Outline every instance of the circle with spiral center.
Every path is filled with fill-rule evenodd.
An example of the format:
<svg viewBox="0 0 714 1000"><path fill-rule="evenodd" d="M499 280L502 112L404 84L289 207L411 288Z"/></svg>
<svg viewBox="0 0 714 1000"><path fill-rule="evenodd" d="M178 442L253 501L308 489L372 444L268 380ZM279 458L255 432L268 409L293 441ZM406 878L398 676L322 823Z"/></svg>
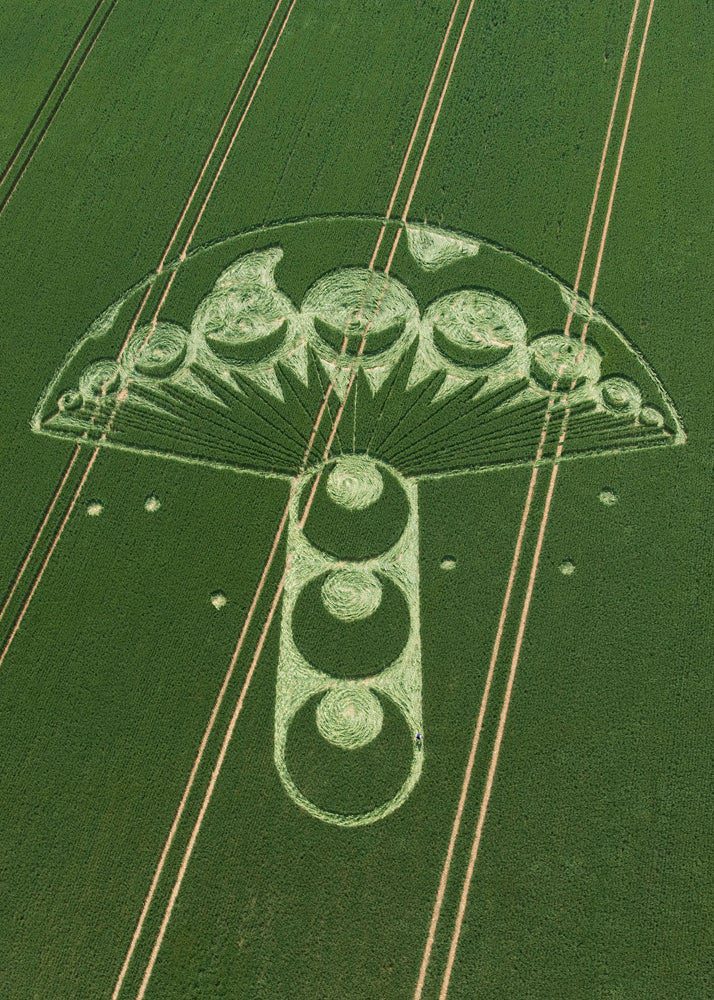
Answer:
<svg viewBox="0 0 714 1000"><path fill-rule="evenodd" d="M363 561L388 551L398 540L403 533L409 516L409 502L404 488L394 472L364 456L351 456L333 460L324 467L324 471L315 473L319 480L314 488L314 477L305 483L300 501L299 516L303 516L309 498L311 503L310 512L303 529L305 536L314 547L339 559L354 561Z"/></svg>
<svg viewBox="0 0 714 1000"><path fill-rule="evenodd" d="M328 495L337 504L349 510L364 510L379 500L383 491L383 479L374 462L360 455L339 458L327 477L326 487Z"/></svg>
<svg viewBox="0 0 714 1000"><path fill-rule="evenodd" d="M322 585L321 595L324 606L332 616L346 622L358 621L372 615L379 607L382 597L382 586L373 572L359 568L338 570L327 576Z"/></svg>
<svg viewBox="0 0 714 1000"><path fill-rule="evenodd" d="M124 358L125 365L129 370L148 377L165 378L177 372L182 366L186 358L188 346L188 337L186 331L177 324L163 322L155 324L146 324L138 328L127 346Z"/></svg>
<svg viewBox="0 0 714 1000"><path fill-rule="evenodd" d="M333 677L348 680L376 675L398 659L407 644L412 624L409 607L403 589L384 574L372 572L361 567L350 567L324 573L310 580L298 595L293 608L291 624L293 642L301 655L311 667Z"/></svg>
<svg viewBox="0 0 714 1000"><path fill-rule="evenodd" d="M334 688L321 699L316 711L316 721L318 730L323 738L334 746L346 750L356 750L368 745L379 735L383 724L383 711L379 701L366 687Z"/></svg>

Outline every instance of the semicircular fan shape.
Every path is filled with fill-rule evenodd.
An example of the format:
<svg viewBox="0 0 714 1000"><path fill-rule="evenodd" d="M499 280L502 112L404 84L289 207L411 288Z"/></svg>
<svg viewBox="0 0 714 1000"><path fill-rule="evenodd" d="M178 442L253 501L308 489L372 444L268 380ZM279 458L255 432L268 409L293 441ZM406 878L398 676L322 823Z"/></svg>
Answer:
<svg viewBox="0 0 714 1000"><path fill-rule="evenodd" d="M566 415L563 458L683 443L683 426L655 373L612 322L545 270L488 242L412 225L388 276L363 265L381 220L332 218L268 228L214 244L140 283L102 314L72 350L41 398L31 426L37 431L89 444L133 450L200 464L289 478L324 459L330 437L330 454L368 454L410 477L431 477L533 462L539 447L543 461L553 459ZM155 308L173 271L174 288L160 316ZM570 337L563 334L567 312L575 314Z"/></svg>

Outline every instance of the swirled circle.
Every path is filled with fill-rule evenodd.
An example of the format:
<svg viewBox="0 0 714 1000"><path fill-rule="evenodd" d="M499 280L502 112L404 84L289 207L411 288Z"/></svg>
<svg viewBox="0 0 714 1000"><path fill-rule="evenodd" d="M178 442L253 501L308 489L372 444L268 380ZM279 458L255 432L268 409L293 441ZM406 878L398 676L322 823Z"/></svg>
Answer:
<svg viewBox="0 0 714 1000"><path fill-rule="evenodd" d="M374 573L359 567L336 570L329 574L323 582L321 590L322 601L326 609L333 617L345 622L359 621L375 613L382 601L382 586Z"/></svg>
<svg viewBox="0 0 714 1000"><path fill-rule="evenodd" d="M543 389L565 391L576 388L586 383L596 384L600 374L601 355L593 345L588 343L582 344L579 338L569 337L560 332L541 335L530 344L531 363L530 368L532 377Z"/></svg>
<svg viewBox="0 0 714 1000"><path fill-rule="evenodd" d="M319 481L311 502L311 508L303 530L310 543L319 549L339 559L362 561L387 552L403 534L409 515L409 502L404 488L394 473L362 456L358 456L365 465L348 464L344 458L335 459L317 474ZM300 516L302 517L308 498L312 496L313 478L304 485L300 503ZM337 473L337 481L332 480L333 473Z"/></svg>
<svg viewBox="0 0 714 1000"><path fill-rule="evenodd" d="M112 359L103 359L89 365L82 374L79 380L79 388L84 398L97 400L114 393L119 389L122 379L122 372L117 362Z"/></svg>
<svg viewBox="0 0 714 1000"><path fill-rule="evenodd" d="M465 289L442 296L429 307L424 317L431 322L434 341L440 352L456 363L474 367L481 367L494 364L506 357L516 344L526 344L526 324L518 309L506 299L489 291L477 289Z"/></svg>
<svg viewBox="0 0 714 1000"><path fill-rule="evenodd" d="M349 510L364 510L379 500L383 491L383 480L378 468L371 460L361 455L346 455L337 460L327 476L326 489L329 496L337 504Z"/></svg>
<svg viewBox="0 0 714 1000"><path fill-rule="evenodd" d="M367 687L351 685L347 687L334 688L326 693L318 705L316 712L316 724L321 735L332 745L345 750L356 750L368 745L378 736L382 728L384 716L380 701Z"/></svg>
<svg viewBox="0 0 714 1000"><path fill-rule="evenodd" d="M641 407L641 393L638 387L629 379L617 376L613 376L603 380L599 386L602 399L606 407L613 412L620 414L637 414Z"/></svg>
<svg viewBox="0 0 714 1000"><path fill-rule="evenodd" d="M124 359L127 366L140 375L155 378L165 378L177 372L182 366L186 358L188 342L187 332L177 324L161 322L156 324L146 324L137 329L127 346Z"/></svg>
<svg viewBox="0 0 714 1000"><path fill-rule="evenodd" d="M346 353L353 356L376 355L388 349L400 338L407 324L418 319L418 306L411 292L396 278L362 267L353 267L339 269L321 277L306 293L303 303L303 313L311 318L315 330L322 341L339 354Z"/></svg>
<svg viewBox="0 0 714 1000"><path fill-rule="evenodd" d="M265 288L240 285L212 292L197 306L192 323L192 333L203 339L214 354L229 363L248 363L262 361L276 352L285 342L291 305L285 296Z"/></svg>

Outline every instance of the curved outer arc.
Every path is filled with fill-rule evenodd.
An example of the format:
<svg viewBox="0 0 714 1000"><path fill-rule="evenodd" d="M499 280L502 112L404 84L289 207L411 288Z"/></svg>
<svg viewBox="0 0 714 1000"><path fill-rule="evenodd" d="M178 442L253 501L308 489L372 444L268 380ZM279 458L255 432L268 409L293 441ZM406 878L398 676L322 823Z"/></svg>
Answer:
<svg viewBox="0 0 714 1000"><path fill-rule="evenodd" d="M178 257L165 267L162 275L151 272L128 289L123 296L109 306L92 322L84 335L70 349L41 395L30 420L30 429L37 433L91 448L99 447L164 459L168 457L184 464L199 465L218 470L282 480L288 482L293 478L290 474L269 470L255 470L248 467L237 469L235 465L210 459L172 453L152 448L118 442L108 438L101 439L105 429L98 424L96 428L98 439L89 437L86 431L82 437L65 430L47 427L42 424L43 413L49 401L56 392L65 370L91 341L98 340L107 335L116 316L127 302L134 296L151 289L167 272L177 270L184 262ZM239 239L255 231L262 231L262 226L260 230L250 230L224 240L214 241L198 248L187 256L186 260L233 239Z"/></svg>
<svg viewBox="0 0 714 1000"><path fill-rule="evenodd" d="M77 437L67 433L47 429L41 426L41 414L60 381L63 372L90 340L98 339L102 334L96 330L133 295L145 290L158 280L154 271L132 286L122 297L104 310L66 355L40 398L31 419L31 427L34 431L77 442ZM333 213L277 222L266 226L255 227L226 237L221 237L194 249L183 260L178 257L165 266L164 273L178 269L181 265L226 244L263 233L268 234L287 227L301 227L316 222L360 221L382 225L386 219L377 215L345 214ZM638 349L605 313L589 304L585 297L578 293L577 302L591 313L592 317L607 328L637 360L655 386L660 396L660 402L666 405L671 423L675 425L674 445L686 442L686 431L672 400L658 376ZM574 291L558 276L533 260L491 240L453 229L448 230L409 222L410 228L418 228L478 241L481 246L507 256L520 265L527 265L550 282L558 285L562 293L570 294ZM141 449L106 441L102 445L136 452ZM487 468L509 468L515 465L532 464L532 458L525 461L493 466ZM424 475L418 478L437 478L443 475L463 474L459 471ZM219 468L235 468L221 464L205 462ZM579 456L565 454L563 460ZM386 220L402 228L402 223ZM152 450L145 450L146 454L158 454Z"/></svg>
<svg viewBox="0 0 714 1000"><path fill-rule="evenodd" d="M285 759L286 733L281 745L276 743L274 759L277 771L286 790L293 801L311 816L324 822L344 828L355 828L372 824L387 817L403 805L420 779L423 763L423 753L415 749L412 753L412 764L409 774L396 794L388 801L364 813L358 814L342 814L323 809L302 793L290 775Z"/></svg>
<svg viewBox="0 0 714 1000"><path fill-rule="evenodd" d="M681 417L670 396L658 375L638 348L605 312L592 304L584 293L576 292L563 278L531 258L493 240L452 228L433 227L427 224L410 222L408 227L425 230L431 230L443 235L453 235L461 239L467 239L478 242L481 246L508 257L520 265L526 265L560 288L562 294L574 294L576 303L591 315L591 320L596 320L604 326L636 357L639 364L647 373L659 392L662 401L668 407L670 419L676 428L675 444L686 442L686 431ZM533 464L530 459L526 464Z"/></svg>

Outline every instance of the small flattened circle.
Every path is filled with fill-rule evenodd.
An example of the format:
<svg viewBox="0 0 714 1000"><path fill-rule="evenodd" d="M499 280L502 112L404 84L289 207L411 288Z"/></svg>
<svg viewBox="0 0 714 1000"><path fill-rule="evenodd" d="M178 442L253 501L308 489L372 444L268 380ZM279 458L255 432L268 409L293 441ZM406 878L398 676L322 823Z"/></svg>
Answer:
<svg viewBox="0 0 714 1000"><path fill-rule="evenodd" d="M316 333L336 353L357 356L378 354L388 349L399 339L409 322L418 319L418 306L411 292L397 279L366 268L354 267L339 269L321 277L308 290L303 301L302 312L311 319Z"/></svg>
<svg viewBox="0 0 714 1000"><path fill-rule="evenodd" d="M83 401L82 393L77 390L68 390L59 397L58 404L58 409L63 413L76 411L81 408Z"/></svg>
<svg viewBox="0 0 714 1000"><path fill-rule="evenodd" d="M611 490L607 489L603 489L600 493L598 498L601 503L606 506L614 506L618 501L617 495Z"/></svg>
<svg viewBox="0 0 714 1000"><path fill-rule="evenodd" d="M532 378L544 389L549 390L569 391L587 383L596 383L600 374L601 356L596 347L588 343L583 344L579 338L568 337L562 331L541 335L532 342L529 349L531 360L530 369Z"/></svg>
<svg viewBox="0 0 714 1000"><path fill-rule="evenodd" d="M165 378L177 372L182 366L186 358L188 343L188 334L180 325L164 322L153 324L146 324L136 330L127 347L124 357L129 368L140 375L155 378Z"/></svg>
<svg viewBox="0 0 714 1000"><path fill-rule="evenodd" d="M641 423L646 426L661 429L664 425L664 417L660 411L651 406L645 406L641 411L639 417Z"/></svg>
<svg viewBox="0 0 714 1000"><path fill-rule="evenodd" d="M225 607L228 602L227 597L223 591L217 590L210 595L210 602L215 609L220 611Z"/></svg>
<svg viewBox="0 0 714 1000"><path fill-rule="evenodd" d="M117 362L113 360L108 359L95 362L89 365L80 376L79 387L84 399L100 399L116 392L121 384L122 377L121 370Z"/></svg>
<svg viewBox="0 0 714 1000"><path fill-rule="evenodd" d="M361 455L343 456L337 460L326 478L326 492L335 503L349 510L364 510L379 500L383 491L383 480L378 468L373 462Z"/></svg>
<svg viewBox="0 0 714 1000"><path fill-rule="evenodd" d="M333 617L345 622L354 622L368 617L376 612L382 600L382 586L374 573L358 567L337 570L326 577L321 587L321 595L324 606Z"/></svg>
<svg viewBox="0 0 714 1000"><path fill-rule="evenodd" d="M475 367L492 365L506 357L516 344L526 344L526 324L519 310L508 300L492 292L476 289L465 289L442 296L430 305L424 318L431 323L434 342L441 353L457 363Z"/></svg>
<svg viewBox="0 0 714 1000"><path fill-rule="evenodd" d="M360 749L375 740L382 730L384 716L382 707L378 699L366 686L350 686L331 689L325 694L317 707L316 714L316 722L318 730L323 738L333 746L346 750L355 750Z"/></svg>
<svg viewBox="0 0 714 1000"><path fill-rule="evenodd" d="M639 411L641 404L641 394L639 388L629 379L617 375L603 380L600 384L600 390L603 402L608 409L619 414L635 414Z"/></svg>

